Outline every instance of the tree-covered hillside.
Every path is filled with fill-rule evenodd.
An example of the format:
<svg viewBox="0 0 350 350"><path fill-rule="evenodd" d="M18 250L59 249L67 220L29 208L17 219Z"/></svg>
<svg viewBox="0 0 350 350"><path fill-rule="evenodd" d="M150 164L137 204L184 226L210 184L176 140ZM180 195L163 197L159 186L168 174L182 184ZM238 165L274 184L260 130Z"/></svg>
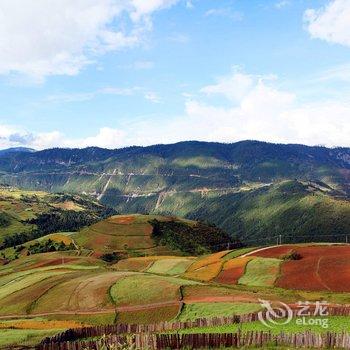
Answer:
<svg viewBox="0 0 350 350"><path fill-rule="evenodd" d="M32 152L22 150L0 153L0 182L29 189L82 194L92 196L101 203L113 207L120 213L154 213L167 214L203 220L214 223L233 234L251 241L258 237L273 237L280 234L286 237L307 235L310 239L318 235L350 234L346 216L349 204L350 148L333 148L275 144L253 141L245 141L229 144L198 142L191 141L168 145L159 145L111 150L93 147L82 149L54 149Z"/></svg>
<svg viewBox="0 0 350 350"><path fill-rule="evenodd" d="M76 231L83 227L94 223L116 213L114 209L108 208L86 196L63 194L52 194L41 191L28 191L2 185L0 188L0 248L5 248L15 246L50 233L63 231L64 232Z"/></svg>

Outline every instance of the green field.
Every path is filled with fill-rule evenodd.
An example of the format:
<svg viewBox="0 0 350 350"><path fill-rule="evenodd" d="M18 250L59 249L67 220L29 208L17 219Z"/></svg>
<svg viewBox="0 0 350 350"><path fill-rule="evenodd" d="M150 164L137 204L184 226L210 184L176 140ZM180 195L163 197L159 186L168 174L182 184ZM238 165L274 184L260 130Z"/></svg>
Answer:
<svg viewBox="0 0 350 350"><path fill-rule="evenodd" d="M227 333L236 332L240 329L242 332L257 331L262 331L271 332L275 334L279 334L280 332L291 333L296 333L300 332L309 331L317 333L322 333L330 331L333 332L349 332L350 326L350 321L349 317L345 316L334 316L326 318L320 318L317 325L300 325L296 324L296 320L292 319L290 323L281 326L276 325L271 328L264 325L259 321L256 321L248 323L235 324L211 327L206 327L185 329L178 331L181 333ZM327 323L328 327L326 328L322 326L323 322Z"/></svg>
<svg viewBox="0 0 350 350"><path fill-rule="evenodd" d="M42 330L20 329L0 329L0 349L8 349L9 346L33 346L37 344L44 338L48 336L52 336L56 334L65 330L65 329Z"/></svg>
<svg viewBox="0 0 350 350"><path fill-rule="evenodd" d="M218 302L216 303L203 303L185 304L178 318L180 321L195 320L199 318L210 318L224 316L229 316L242 314L254 312L258 311L262 308L259 304L249 303L232 303Z"/></svg>
<svg viewBox="0 0 350 350"><path fill-rule="evenodd" d="M259 286L264 287L269 286L273 286L275 281L278 276L279 272L279 267L282 261L278 259L268 258L255 258L248 262L246 266L246 270L244 275L239 279L238 283L249 286Z"/></svg>
<svg viewBox="0 0 350 350"><path fill-rule="evenodd" d="M147 269L147 272L154 273L172 275L176 275L183 274L192 263L194 261L191 259L181 258L177 258L173 259L169 258L171 259L166 259L158 260L153 263L150 268Z"/></svg>
<svg viewBox="0 0 350 350"><path fill-rule="evenodd" d="M183 285L194 285L196 282L173 277L166 277L144 274L138 274L123 278L112 286L110 290L110 294L115 303L119 306L128 305L135 305L150 304L174 301L179 301L181 296L180 295L179 287Z"/></svg>

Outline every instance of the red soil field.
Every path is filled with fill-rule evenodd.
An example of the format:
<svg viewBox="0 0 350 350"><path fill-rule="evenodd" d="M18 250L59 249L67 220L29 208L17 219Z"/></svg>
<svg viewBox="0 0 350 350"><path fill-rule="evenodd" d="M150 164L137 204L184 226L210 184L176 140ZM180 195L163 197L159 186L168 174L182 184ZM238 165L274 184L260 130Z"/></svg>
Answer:
<svg viewBox="0 0 350 350"><path fill-rule="evenodd" d="M303 257L299 260L285 262L282 266L281 272L281 276L277 281L276 286L284 288L317 291L327 290L341 292L350 292L350 246L345 246L336 245L332 246L314 246L300 247L295 250Z"/></svg>
<svg viewBox="0 0 350 350"><path fill-rule="evenodd" d="M323 277L323 282L327 285L330 290L338 292L350 292L350 256L339 256L335 258L333 257L323 257L320 262L319 270L319 274Z"/></svg>
<svg viewBox="0 0 350 350"><path fill-rule="evenodd" d="M240 277L244 274L246 264L253 258L251 257L240 257L242 258L237 258L230 260L226 262L222 270L218 276L215 280L216 282L226 284L236 284Z"/></svg>
<svg viewBox="0 0 350 350"><path fill-rule="evenodd" d="M116 217L108 219L108 221L112 223L123 224L132 224L130 223L134 222L135 218L134 216L122 216L120 217Z"/></svg>
<svg viewBox="0 0 350 350"><path fill-rule="evenodd" d="M78 261L79 259L75 257L71 257L65 256L63 260L62 257L57 258L39 262L32 266L31 267L31 268L35 268L46 267L51 266L62 265L62 263L66 264L74 261Z"/></svg>
<svg viewBox="0 0 350 350"><path fill-rule="evenodd" d="M298 246L292 245L285 245L281 246L278 246L269 248L250 254L248 253L249 256L255 256L267 258L279 258L284 255L288 254L290 251L295 250L299 247Z"/></svg>

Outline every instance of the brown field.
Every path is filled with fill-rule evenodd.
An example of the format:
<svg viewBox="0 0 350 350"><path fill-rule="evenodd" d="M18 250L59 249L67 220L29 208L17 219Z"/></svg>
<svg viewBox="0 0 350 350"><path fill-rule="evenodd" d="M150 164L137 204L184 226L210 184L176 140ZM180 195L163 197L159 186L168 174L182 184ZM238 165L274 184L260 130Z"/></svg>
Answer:
<svg viewBox="0 0 350 350"><path fill-rule="evenodd" d="M227 261L224 265L222 270L215 280L216 282L224 284L237 284L238 281L240 277L242 277L245 271L246 264L254 257L246 256L248 257L240 257Z"/></svg>
<svg viewBox="0 0 350 350"><path fill-rule="evenodd" d="M131 258L120 260L117 264L113 265L113 268L120 271L126 270L133 271L137 271L141 272L146 270L154 262L157 257L139 257L135 258Z"/></svg>
<svg viewBox="0 0 350 350"><path fill-rule="evenodd" d="M187 272L192 272L211 264L220 262L220 259L230 252L232 252L229 250L227 251L223 251L206 256L195 261L189 268Z"/></svg>
<svg viewBox="0 0 350 350"><path fill-rule="evenodd" d="M79 211L83 211L85 209L80 206L72 201L64 201L66 202L56 203L51 204L53 207L62 209L67 210Z"/></svg>
<svg viewBox="0 0 350 350"><path fill-rule="evenodd" d="M350 256L338 256L335 258L326 256L321 259L320 258L319 273L323 278L323 282L331 291L340 292L350 292Z"/></svg>
<svg viewBox="0 0 350 350"><path fill-rule="evenodd" d="M0 315L23 314L30 314L35 308L36 303L46 292L57 285L73 278L81 276L81 272L72 272L72 273L63 275L50 277L45 279L26 288L15 292L0 300Z"/></svg>
<svg viewBox="0 0 350 350"><path fill-rule="evenodd" d="M124 277L127 273L118 272L82 273L85 275L81 276L82 272L80 272L80 277L69 279L52 287L36 301L35 307L33 309L33 313L37 313L61 311L99 311L107 309L113 309L114 305L109 297L108 290L116 281Z"/></svg>
<svg viewBox="0 0 350 350"><path fill-rule="evenodd" d="M314 246L300 247L295 250L303 257L299 260L293 261L288 261L282 264L281 275L277 281L276 285L283 288L317 291L325 290L343 292L350 292L349 274L350 268L350 263L348 262L350 258L350 246L342 246L338 245L330 246L323 246Z"/></svg>
<svg viewBox="0 0 350 350"><path fill-rule="evenodd" d="M221 261L217 261L219 262L214 262L199 268L195 270L188 271L183 275L187 278L193 279L205 282L212 280L219 274L222 268L223 262Z"/></svg>
<svg viewBox="0 0 350 350"><path fill-rule="evenodd" d="M57 320L43 320L29 319L27 320L19 320L3 322L0 322L0 329L9 329L7 328L16 329L32 329L41 330L60 329L79 328L86 327L90 324L83 324L83 323L70 320L65 320L61 321Z"/></svg>
<svg viewBox="0 0 350 350"><path fill-rule="evenodd" d="M289 253L293 250L294 250L299 246L291 245L281 245L283 246L278 246L269 248L250 254L246 254L250 256L255 256L267 258L279 258Z"/></svg>
<svg viewBox="0 0 350 350"><path fill-rule="evenodd" d="M113 251L127 253L132 250L149 255L176 255L180 253L171 249L166 246L157 245L152 238L153 226L148 222L155 218L161 221L167 221L172 218L154 215L134 215L119 215L108 218L82 230L72 236L75 242L79 245L93 251L93 256L98 257L105 253Z"/></svg>
<svg viewBox="0 0 350 350"><path fill-rule="evenodd" d="M118 224L130 224L134 222L135 218L135 217L131 215L127 216L128 215L121 215L123 216L114 217L110 219L110 222Z"/></svg>
<svg viewBox="0 0 350 350"><path fill-rule="evenodd" d="M148 324L157 323L163 321L169 321L174 319L177 315L179 311L179 305L173 305L171 306L166 306L153 308L142 310L123 312L117 313L117 322L123 323L127 323L136 324L134 323L143 324Z"/></svg>

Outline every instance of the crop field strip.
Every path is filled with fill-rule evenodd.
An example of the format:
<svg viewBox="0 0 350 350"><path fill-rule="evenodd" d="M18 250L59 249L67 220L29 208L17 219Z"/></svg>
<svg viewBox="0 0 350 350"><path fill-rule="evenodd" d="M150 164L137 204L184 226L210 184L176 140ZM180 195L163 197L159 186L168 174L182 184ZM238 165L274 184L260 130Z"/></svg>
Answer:
<svg viewBox="0 0 350 350"><path fill-rule="evenodd" d="M247 264L245 268L245 272L242 277L238 281L238 283L249 286L273 286L278 276L279 272L279 268L282 261L278 259L272 258L257 258L250 260Z"/></svg>
<svg viewBox="0 0 350 350"><path fill-rule="evenodd" d="M114 302L118 306L124 306L161 303L165 303L168 301L180 301L182 297L180 293L180 286L187 285L195 285L197 282L174 277L160 276L149 274L134 274L136 275L126 276L114 284L110 289L110 294ZM142 285L142 290L138 287Z"/></svg>
<svg viewBox="0 0 350 350"><path fill-rule="evenodd" d="M37 301L35 308L33 311L38 314L48 312L67 312L74 311L87 312L92 312L115 309L115 306L109 298L109 294L108 292L111 287L118 279L122 278L126 275L132 274L132 272L128 273L120 272L110 272L106 271L101 273L90 273L83 276L77 276L74 278L65 280L54 286ZM62 294L62 289L66 292Z"/></svg>
<svg viewBox="0 0 350 350"><path fill-rule="evenodd" d="M225 262L221 271L215 279L216 282L224 284L230 284L234 285L238 283L239 279L243 276L246 270L246 266L249 261L253 258L248 256L249 257L239 257L229 260Z"/></svg>
<svg viewBox="0 0 350 350"><path fill-rule="evenodd" d="M180 258L171 258L155 260L152 264L146 271L150 273L155 273L171 275L177 275L185 273L188 267L192 264L193 260L193 259L184 258L178 257Z"/></svg>

